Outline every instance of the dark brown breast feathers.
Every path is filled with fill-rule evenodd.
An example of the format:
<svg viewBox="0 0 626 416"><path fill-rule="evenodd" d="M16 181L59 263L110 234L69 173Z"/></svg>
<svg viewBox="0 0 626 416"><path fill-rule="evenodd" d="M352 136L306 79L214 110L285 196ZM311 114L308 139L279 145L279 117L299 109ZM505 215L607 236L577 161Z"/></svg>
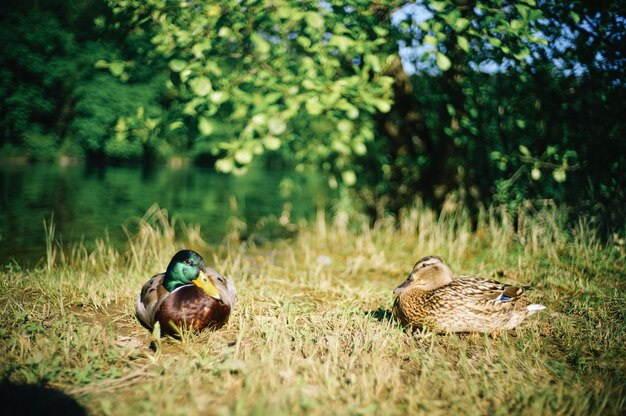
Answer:
<svg viewBox="0 0 626 416"><path fill-rule="evenodd" d="M230 307L222 302L210 297L201 289L194 285L188 285L178 289L165 298L156 314L155 319L159 321L163 331L169 334L175 334L178 332L172 327L172 323L176 326L180 328L186 327L191 329L200 330L206 327L213 329L217 329L223 326L228 320L230 312Z"/></svg>

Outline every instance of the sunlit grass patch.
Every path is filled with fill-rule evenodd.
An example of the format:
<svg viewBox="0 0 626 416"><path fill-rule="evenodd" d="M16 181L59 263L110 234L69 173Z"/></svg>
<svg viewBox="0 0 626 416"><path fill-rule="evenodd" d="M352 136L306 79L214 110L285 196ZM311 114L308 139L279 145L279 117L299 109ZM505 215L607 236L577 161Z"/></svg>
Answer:
<svg viewBox="0 0 626 416"><path fill-rule="evenodd" d="M626 369L624 254L615 246L600 241L591 225L583 222L568 231L558 209L520 218L516 224L502 213L484 212L475 231L464 213L439 216L422 207L405 212L397 219L385 218L371 225L358 217L300 225L292 238L260 243L230 235L219 245L207 245L196 227L181 227L186 231L179 235L164 211L155 207L139 222L137 234L130 236L127 251L118 251L103 239L90 252L83 247L60 247L51 226L47 227L50 240L45 258L35 269L24 269L12 262L0 270L0 346L2 379L54 387L78 399L90 412L112 414L156 412L162 414L393 414L417 413L453 414L620 414L625 409L624 376ZM531 299L546 304L547 310L500 337L432 334L426 331L407 333L391 318L392 290L405 278L416 259L429 253L443 256L457 273L475 273L512 282L532 284ZM199 251L211 266L235 280L240 300L228 326L216 332L183 333L180 340L161 338L144 329L134 318L134 306L139 290L149 277L164 270L175 250L185 247Z"/></svg>

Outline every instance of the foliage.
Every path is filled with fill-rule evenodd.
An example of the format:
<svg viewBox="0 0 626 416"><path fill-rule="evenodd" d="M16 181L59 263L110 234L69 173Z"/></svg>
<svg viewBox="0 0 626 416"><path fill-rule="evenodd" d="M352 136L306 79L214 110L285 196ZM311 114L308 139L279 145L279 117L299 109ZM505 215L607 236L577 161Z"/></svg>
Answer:
<svg viewBox="0 0 626 416"><path fill-rule="evenodd" d="M403 22L394 26L390 17L403 2L382 2L369 5L360 2L334 3L280 1L267 4L252 2L194 2L180 3L154 0L150 2L111 1L117 14L131 14L139 28L158 26L158 32L153 38L154 52L167 58L172 75L172 84L188 122L196 125L202 143L219 158L215 167L224 172L242 172L254 156L287 146L299 169L306 168L301 163L336 174L339 182L352 187L357 181L355 157L363 156L375 138L375 114L388 112L391 107L393 80L387 72L397 53L397 43L407 37L421 41L413 32L403 33ZM462 15L463 9L444 2L428 3L437 18L423 24L425 40L436 47L431 53L441 70L451 69L450 50L444 41L451 39L465 51L484 49L485 39L509 56L522 60L530 51L523 41L534 41L528 29L542 14L529 3L514 8L488 3L478 8L473 21Z"/></svg>
<svg viewBox="0 0 626 416"><path fill-rule="evenodd" d="M30 132L31 136L44 134L57 135L54 141L59 141L57 129L42 131L51 125L61 128L66 120L56 120L65 105L66 92L77 70L76 63L73 59L77 46L72 33L64 29L62 22L47 10L35 9L26 14L9 9L14 13L4 13L0 27L0 106L3 110L0 120L0 144L5 145Z"/></svg>
<svg viewBox="0 0 626 416"><path fill-rule="evenodd" d="M139 120L145 116L149 121L148 114L154 117L162 115L163 110L158 104L158 99L163 83L162 77L155 76L152 80L144 82L125 83L117 80L107 73L96 73L76 87L75 93L78 98L74 109L75 115L70 127L71 137L90 153L102 153L110 158L122 160L141 160L146 154L151 152L151 148L158 145L145 131L142 125L137 126ZM126 133L129 129L136 134L121 134L117 132Z"/></svg>
<svg viewBox="0 0 626 416"><path fill-rule="evenodd" d="M582 0L573 2L557 2L542 0L539 3L544 12L545 19L540 20L540 28L546 39L548 46L535 50L535 56L545 62L551 62L553 73L578 74L594 80L599 85L624 85L624 74L626 70L626 58L623 47L625 33L623 29L625 16L624 5L620 2Z"/></svg>
<svg viewBox="0 0 626 416"><path fill-rule="evenodd" d="M608 227L622 228L625 174L622 166L624 123L620 115L625 89L617 74L623 74L623 61L615 60L609 73L603 56L615 51L615 38L606 27L592 38L584 29L589 25L599 28L608 21L613 29L619 26L620 12L614 8L604 11L593 5L576 3L577 15L567 3L540 2L536 11L533 2L506 4L486 12L479 7L451 8L435 1L426 11L409 13L398 22L405 44L410 46L404 53L404 66L389 69L395 74L394 105L390 113L378 116L377 124L380 139L362 162L363 183L362 192L372 208L380 211L379 204L395 211L410 203L417 195L440 206L446 202L462 201L464 205L477 207L486 202L506 204L514 211L529 200L539 204L566 201L580 213L580 209L600 216ZM520 28L519 19L528 20L521 28L529 30L528 35L513 42L505 32L491 36L483 31L484 39L466 39L448 24L460 19L471 22L467 30L475 33L481 21L488 25L492 12L504 19L513 27ZM434 57L444 51L452 64L443 66ZM598 55L590 59L585 43L595 44ZM577 26L570 14L591 23ZM405 72L408 63L417 73L409 78ZM447 26L446 37L432 30ZM581 67L584 62L586 70L574 71L570 67ZM614 37L602 40L601 32ZM450 12L456 20L448 22Z"/></svg>
<svg viewBox="0 0 626 416"><path fill-rule="evenodd" d="M162 82L157 63L149 72L143 71L139 62L132 76L122 81L113 75L120 75L114 70L104 72L95 64L106 59L113 62L106 67L114 69L129 51L136 54L142 39L119 37L124 30L123 22L113 22L109 8L101 0L68 2L10 2L2 18L0 36L2 47L0 59L0 89L3 112L0 122L0 147L21 146L31 159L54 159L61 152L76 156L82 153L98 156L105 155L115 158L140 158L144 156L144 143L126 144L115 137L115 128L120 117L136 116L138 107L144 106L147 113L160 115L162 111L159 101Z"/></svg>
<svg viewBox="0 0 626 416"><path fill-rule="evenodd" d="M171 87L180 107L180 120L193 126L197 136L193 144L220 158L215 166L219 171L242 173L255 156L287 146L294 160L343 173L344 182L352 185L356 179L350 167L352 155L365 153L365 144L374 138L372 116L376 111L389 111L392 79L383 74L385 64L384 45L389 42L389 22L378 22L376 7L367 8L357 3L336 4L313 2L276 2L269 4L250 2L130 2L113 2L118 13L132 13L142 28L156 24L159 30L152 40L154 52L168 59L171 72ZM175 121L169 128L177 128L182 123Z"/></svg>
<svg viewBox="0 0 626 416"><path fill-rule="evenodd" d="M372 212L398 211L419 198L438 208L455 201L474 208L496 202L515 210L530 200L540 204L566 202L602 218L611 228L620 227L626 198L622 106L624 99L623 13L618 3L536 1L435 1L327 2L280 0L269 2L244 1L102 0L55 2L12 2L2 21L0 152L10 156L18 148L32 158L52 159L59 153L127 161L151 161L181 156L213 164L219 171L243 174L253 159L286 164L301 172L315 170L327 173L331 187L354 189Z"/></svg>

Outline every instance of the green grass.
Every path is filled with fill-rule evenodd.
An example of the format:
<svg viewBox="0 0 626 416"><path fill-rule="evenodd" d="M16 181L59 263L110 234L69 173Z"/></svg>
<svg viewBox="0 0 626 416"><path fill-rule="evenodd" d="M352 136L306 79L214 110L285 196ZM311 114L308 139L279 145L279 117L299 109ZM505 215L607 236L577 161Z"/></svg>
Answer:
<svg viewBox="0 0 626 416"><path fill-rule="evenodd" d="M38 267L27 270L14 263L3 266L0 272L0 378L54 387L73 397L92 414L243 414L276 415L497 414L620 415L626 410L625 253L621 242L602 243L587 222L567 231L559 210L548 210L519 218L516 230L510 218L490 212L481 216L477 232L472 232L467 217L461 213L438 216L423 207L404 212L399 219L385 218L370 226L363 219L343 217L299 225L293 238L261 244L237 241L236 229L218 246L207 245L193 226L178 236L163 212L155 208L141 223L138 234L129 238L128 250L121 252L102 240L91 253L81 246L62 248L54 241L54 227L46 227L50 238L47 254ZM501 337L406 333L390 317L393 289L402 282L417 258L429 254L442 255L457 273L471 273L535 286L531 299L549 308ZM134 306L139 289L151 275L163 271L175 251L185 246L201 252L208 264L235 280L240 300L228 326L217 332L186 335L179 341L169 338L156 339L134 319Z"/></svg>

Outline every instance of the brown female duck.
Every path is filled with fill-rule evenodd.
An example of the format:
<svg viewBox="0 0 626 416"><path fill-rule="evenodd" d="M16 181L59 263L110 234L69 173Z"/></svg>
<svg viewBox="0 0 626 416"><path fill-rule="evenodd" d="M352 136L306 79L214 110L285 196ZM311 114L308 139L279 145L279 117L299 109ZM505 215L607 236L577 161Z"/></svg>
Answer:
<svg viewBox="0 0 626 416"><path fill-rule="evenodd" d="M544 309L543 305L530 303L523 295L528 287L517 287L501 283L497 281L474 276L453 277L452 272L440 257L428 256L419 260L404 283L397 287L394 292L397 296L394 303L393 312L396 318L405 326L424 327L440 332L493 332L512 329L521 323L526 317Z"/></svg>

